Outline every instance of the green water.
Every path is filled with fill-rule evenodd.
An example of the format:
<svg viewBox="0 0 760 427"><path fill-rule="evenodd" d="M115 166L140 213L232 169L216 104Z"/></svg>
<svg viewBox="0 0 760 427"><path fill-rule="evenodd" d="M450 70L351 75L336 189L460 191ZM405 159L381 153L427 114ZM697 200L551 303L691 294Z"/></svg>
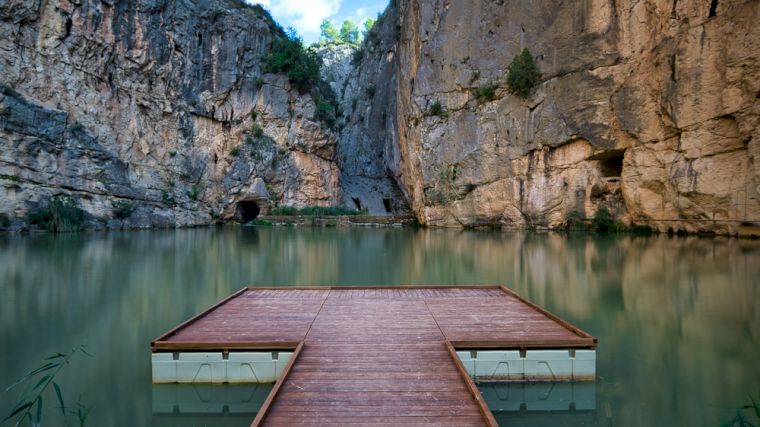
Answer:
<svg viewBox="0 0 760 427"><path fill-rule="evenodd" d="M80 400L93 408L88 426L248 425L256 412L255 404L269 389L158 387L151 386L149 343L156 336L245 285L287 286L302 285L502 284L507 286L598 337L598 382L582 390L581 402L561 410L562 402L578 390L485 385L481 388L495 406L508 407L506 396L521 396L545 406L530 404L496 412L497 419L509 425L602 425L606 426L695 425L718 426L733 419L750 394L760 398L760 242L727 239L599 237L431 230L250 228L232 227L220 229L83 234L60 236L0 236L0 385L6 385L37 365L44 356L86 344L94 357L77 357L59 378L67 401ZM156 402L175 398L180 402L179 412L159 408ZM3 417L13 403L14 394L0 395ZM249 405L222 413L223 399ZM52 425L58 425L53 402L47 402ZM744 412L753 425L760 424L751 412Z"/></svg>

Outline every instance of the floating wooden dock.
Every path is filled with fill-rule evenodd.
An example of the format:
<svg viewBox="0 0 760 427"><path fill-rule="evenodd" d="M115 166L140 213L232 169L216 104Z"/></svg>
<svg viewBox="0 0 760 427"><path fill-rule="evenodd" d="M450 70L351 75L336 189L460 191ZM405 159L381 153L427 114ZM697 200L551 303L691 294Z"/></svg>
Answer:
<svg viewBox="0 0 760 427"><path fill-rule="evenodd" d="M464 426L497 425L472 379L537 380L586 380L595 377L595 338L502 287L337 287L329 288L245 288L152 342L154 382L271 382L277 380L252 425L447 425Z"/></svg>

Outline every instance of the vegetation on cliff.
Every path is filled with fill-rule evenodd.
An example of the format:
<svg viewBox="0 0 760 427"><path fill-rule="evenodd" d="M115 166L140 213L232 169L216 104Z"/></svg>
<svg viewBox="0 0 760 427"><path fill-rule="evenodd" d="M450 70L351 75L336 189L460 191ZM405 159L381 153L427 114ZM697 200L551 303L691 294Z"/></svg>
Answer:
<svg viewBox="0 0 760 427"><path fill-rule="evenodd" d="M291 85L302 93L310 93L316 105L315 118L332 128L335 123L337 108L337 101L334 93L327 82L323 80L320 74L321 62L314 47L305 47L302 38L298 36L294 29L290 28L287 32L274 37L271 51L265 59L265 72L274 73L287 73Z"/></svg>
<svg viewBox="0 0 760 427"><path fill-rule="evenodd" d="M332 206L328 207L316 206L309 206L302 208L298 208L287 206L283 206L279 207L273 208L270 214L274 216L342 216L346 215L351 216L367 214L364 212L340 206Z"/></svg>
<svg viewBox="0 0 760 427"><path fill-rule="evenodd" d="M437 116L445 118L449 118L449 112L445 110L440 101L436 101L432 103L426 112L426 115L431 116Z"/></svg>
<svg viewBox="0 0 760 427"><path fill-rule="evenodd" d="M536 65L532 55L528 49L524 48L520 54L515 57L509 66L507 81L510 89L514 94L523 98L527 98L530 94L531 90L540 82L540 73Z"/></svg>
<svg viewBox="0 0 760 427"><path fill-rule="evenodd" d="M364 30L360 32L358 26L350 19L345 20L338 30L331 21L327 20L322 21L320 28L320 32L319 45L342 44L357 46L361 45L363 41L367 36L374 25L376 21L368 17L363 23Z"/></svg>
<svg viewBox="0 0 760 427"><path fill-rule="evenodd" d="M265 71L271 73L286 73L292 85L302 93L306 93L315 87L319 81L320 62L315 51L304 47L303 41L297 34L294 29L290 29L284 35L276 36L272 42L272 48L265 60Z"/></svg>
<svg viewBox="0 0 760 427"><path fill-rule="evenodd" d="M635 225L627 226L619 220L614 219L613 215L606 207L602 206L596 212L594 216L590 219L584 219L580 212L576 211L571 211L567 216L563 228L567 231L581 231L586 232L588 231L602 233L631 233L646 236L654 234L655 230L648 226L644 225Z"/></svg>
<svg viewBox="0 0 760 427"><path fill-rule="evenodd" d="M61 195L53 197L47 202L29 213L28 220L29 223L43 226L47 230L54 233L79 231L84 217L84 211L77 206L75 201L71 197Z"/></svg>

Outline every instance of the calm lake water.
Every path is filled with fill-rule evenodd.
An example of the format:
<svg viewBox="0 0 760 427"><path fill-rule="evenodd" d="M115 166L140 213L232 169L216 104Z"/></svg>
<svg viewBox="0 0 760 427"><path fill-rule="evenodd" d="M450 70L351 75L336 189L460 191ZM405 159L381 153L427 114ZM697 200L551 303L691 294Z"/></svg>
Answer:
<svg viewBox="0 0 760 427"><path fill-rule="evenodd" d="M481 389L503 425L592 425L615 426L688 425L719 426L734 419L742 406L760 397L760 241L668 237L568 236L556 234L521 234L435 230L251 228L227 227L218 229L0 237L0 383L3 389L51 354L86 345L93 357L77 356L59 377L67 404L79 400L93 409L87 425L107 426L248 425L255 415L255 404L267 395L269 387L188 387L151 385L149 343L156 336L246 285L278 286L311 285L453 285L504 284L599 338L596 384L482 385ZM0 395L3 419L15 401L15 392ZM51 425L60 425L54 402L45 402ZM750 423L760 424L752 413L743 411Z"/></svg>

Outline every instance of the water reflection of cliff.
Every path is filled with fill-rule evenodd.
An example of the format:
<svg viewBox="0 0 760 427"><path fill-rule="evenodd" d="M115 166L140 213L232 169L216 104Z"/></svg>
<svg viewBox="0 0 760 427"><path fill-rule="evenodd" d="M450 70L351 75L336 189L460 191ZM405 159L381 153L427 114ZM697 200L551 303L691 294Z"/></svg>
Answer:
<svg viewBox="0 0 760 427"><path fill-rule="evenodd" d="M63 380L74 395L80 394L104 410L94 412L97 425L118 425L130 416L136 426L151 424L148 343L154 336L245 285L503 284L575 323L599 337L598 414L620 425L642 425L642 412L651 424L719 424L732 416L733 407L745 403L748 392L757 394L760 372L756 359L760 348L760 243L727 239L599 237L431 230L253 229L215 229L52 236L0 237L0 344L5 351L0 361L0 384L5 384L35 365L41 357L85 342L97 357L68 372ZM8 397L0 397L3 407Z"/></svg>

